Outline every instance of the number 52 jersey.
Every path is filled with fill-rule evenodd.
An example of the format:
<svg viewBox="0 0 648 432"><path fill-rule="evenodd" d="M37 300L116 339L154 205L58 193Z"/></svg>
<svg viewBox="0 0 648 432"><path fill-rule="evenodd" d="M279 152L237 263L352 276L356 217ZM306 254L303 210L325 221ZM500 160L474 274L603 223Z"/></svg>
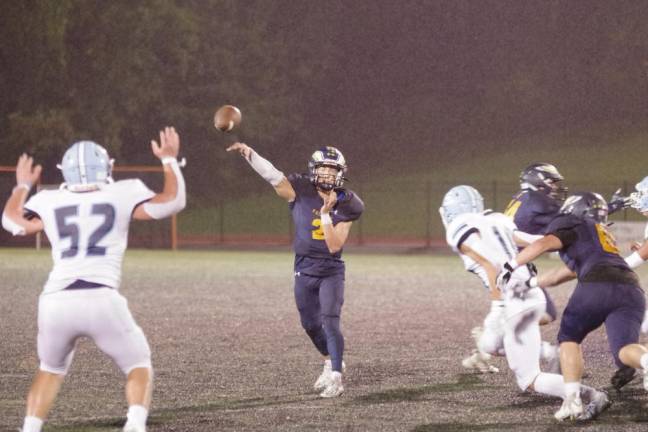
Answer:
<svg viewBox="0 0 648 432"><path fill-rule="evenodd" d="M53 269L50 273L43 292L47 293L63 290L78 279L118 289L121 279L121 267L128 240L128 231L133 211L137 205L151 199L155 194L138 179L130 179L107 184L95 191L87 192L72 192L66 189L52 190L43 190L31 197L24 206L27 212L39 217L43 223L45 232L52 246Z"/></svg>

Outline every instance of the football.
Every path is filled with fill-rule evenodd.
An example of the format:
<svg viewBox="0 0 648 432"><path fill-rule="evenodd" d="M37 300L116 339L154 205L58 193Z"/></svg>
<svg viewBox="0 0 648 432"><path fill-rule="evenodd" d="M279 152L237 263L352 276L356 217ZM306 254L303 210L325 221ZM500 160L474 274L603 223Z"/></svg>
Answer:
<svg viewBox="0 0 648 432"><path fill-rule="evenodd" d="M217 109L214 115L214 126L218 129L224 132L230 132L241 123L242 116L241 115L241 111L236 107L232 105L224 105Z"/></svg>

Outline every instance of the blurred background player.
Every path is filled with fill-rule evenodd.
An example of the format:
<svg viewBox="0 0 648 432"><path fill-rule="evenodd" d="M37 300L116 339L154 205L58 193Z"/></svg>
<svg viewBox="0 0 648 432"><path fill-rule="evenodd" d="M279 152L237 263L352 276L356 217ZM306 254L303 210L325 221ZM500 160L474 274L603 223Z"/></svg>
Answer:
<svg viewBox="0 0 648 432"><path fill-rule="evenodd" d="M553 165L546 163L533 163L525 168L520 175L520 191L513 198L506 208L504 214L510 217L520 231L534 235L542 235L548 224L558 215L560 207L566 198L567 188L563 186L564 178ZM546 298L546 310L541 320L542 325L556 320L557 314L554 302L546 291L541 288Z"/></svg>
<svg viewBox="0 0 648 432"><path fill-rule="evenodd" d="M51 244L54 264L39 300L37 345L40 367L29 390L23 432L39 432L72 362L76 340L83 335L91 338L99 348L113 360L127 377L126 396L129 407L124 432L145 432L152 389L152 371L149 346L146 337L131 315L125 298L119 294L122 259L127 246L129 224L132 218L140 220L162 219L181 211L185 205L185 183L176 158L179 150L179 137L173 128L166 127L160 134L160 142L151 141L152 152L164 165L164 187L161 193L156 194L147 188L141 180L133 179L114 182L111 177L112 161L104 148L92 141L81 141L72 145L64 154L60 167L65 181L58 190L42 190L25 202L30 190L39 178L41 166L33 167L33 159L25 154L19 158L16 168L17 185L6 203L2 217L3 227L14 235L30 235L44 230Z"/></svg>
<svg viewBox="0 0 648 432"><path fill-rule="evenodd" d="M636 184L636 192L629 195L630 206L648 218L648 177L645 177L642 181ZM626 257L625 260L629 267L633 269L643 264L648 258L648 225L647 223L642 242L634 242L631 247L633 253ZM635 368L625 366L618 369L611 380L612 385L619 390L633 379L635 375ZM648 311L647 311L642 322L641 329L642 333L648 333Z"/></svg>
<svg viewBox="0 0 648 432"><path fill-rule="evenodd" d="M277 194L288 202L295 226L294 249L295 253L294 274L295 279L294 294L303 327L317 349L325 358L323 371L313 387L320 392L321 397L329 398L341 395L344 390L342 383L344 340L340 327L340 319L344 296L345 265L341 258L342 248L347 240L353 222L360 217L365 205L353 191L343 188L347 167L344 156L335 147L323 147L312 154L308 164L309 174L291 174L287 178L269 162L244 143L236 143L228 147L227 151L238 151L256 172L273 186Z"/></svg>
<svg viewBox="0 0 648 432"><path fill-rule="evenodd" d="M469 186L462 185L452 188L444 197L440 211L446 229L447 241L455 251L468 257L483 269L494 304L484 322L484 332L479 342L481 350L494 354L504 352L510 368L514 373L519 388L561 398L566 397L562 375L540 372L541 339L539 322L546 306L545 297L539 288L529 286L528 282L534 275L532 266L520 266L504 285L498 286L496 279L500 268L517 253L517 246L526 244L513 222L503 214L483 210L483 199L477 190ZM581 390L585 398L590 401L591 409L598 412L608 403L606 395L584 385Z"/></svg>
<svg viewBox="0 0 648 432"><path fill-rule="evenodd" d="M599 194L587 192L571 195L561 207L560 214L549 225L544 236L527 247L514 258L505 264L500 278L506 280L515 269L526 264L547 251L558 251L566 266L554 270L537 279L542 286L552 286L577 277L578 282L563 313L559 334L561 368L565 382L566 396L564 403L554 416L559 420L594 417L583 410L581 399L581 381L584 365L580 344L588 334L604 324L610 349L617 367L627 366L635 368L648 366L647 348L637 344L640 327L645 310L645 298L636 275L620 256L614 240L607 229L608 205ZM532 279L530 285L537 285Z"/></svg>
<svg viewBox="0 0 648 432"><path fill-rule="evenodd" d="M635 186L636 192L632 193L630 197L631 202L630 206L648 218L648 177L646 177ZM635 268L644 263L648 258L648 225L647 223L644 233L644 237L641 243L636 241L631 248L634 252L630 256L626 257L626 261L631 268Z"/></svg>

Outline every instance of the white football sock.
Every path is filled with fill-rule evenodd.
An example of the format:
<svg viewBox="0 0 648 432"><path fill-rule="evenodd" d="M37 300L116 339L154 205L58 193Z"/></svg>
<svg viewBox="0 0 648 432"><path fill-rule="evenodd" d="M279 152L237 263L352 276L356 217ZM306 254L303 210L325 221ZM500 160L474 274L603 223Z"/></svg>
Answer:
<svg viewBox="0 0 648 432"><path fill-rule="evenodd" d="M580 382L565 382L565 397L568 398L572 396L575 396L580 398L580 389L581 385Z"/></svg>
<svg viewBox="0 0 648 432"><path fill-rule="evenodd" d="M141 405L131 405L128 410L127 417L127 423L141 427L145 427L148 415L148 409Z"/></svg>
<svg viewBox="0 0 648 432"><path fill-rule="evenodd" d="M43 420L37 417L33 416L27 416L24 420L23 429L22 427L22 432L41 432L42 427L44 422Z"/></svg>
<svg viewBox="0 0 648 432"><path fill-rule="evenodd" d="M648 371L648 353L644 353L640 358L640 364L644 371Z"/></svg>
<svg viewBox="0 0 648 432"><path fill-rule="evenodd" d="M540 373L536 378L533 385L534 389L538 392L544 394L559 397L563 399L565 398L565 386L562 375L550 373Z"/></svg>

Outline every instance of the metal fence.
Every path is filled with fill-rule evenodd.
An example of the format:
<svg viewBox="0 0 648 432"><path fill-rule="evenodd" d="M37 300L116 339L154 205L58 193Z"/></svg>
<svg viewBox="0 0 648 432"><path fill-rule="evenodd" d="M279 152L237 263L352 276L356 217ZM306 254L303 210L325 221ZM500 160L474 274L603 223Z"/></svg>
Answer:
<svg viewBox="0 0 648 432"><path fill-rule="evenodd" d="M456 182L444 182L422 181L415 179L401 179L378 183L365 184L354 182L352 186L365 203L366 209L360 220L354 223L348 243L353 245L374 246L395 245L426 248L442 245L444 241L444 231L438 211L443 196ZM189 195L187 208L177 216L177 243L180 248L213 247L224 245L289 245L293 238L293 227L288 206L267 186L259 193L226 200L200 198L191 195L191 185L188 185ZM132 224L129 242L132 246L150 248L171 248L173 244L173 231L176 227L169 220L149 222L136 222ZM518 188L518 182L487 182L469 183L480 191L484 197L486 207L502 212ZM589 184L574 182L568 184L571 192L589 190L599 192L608 199L619 186L627 193L635 182L628 180L618 184L607 183ZM159 173L130 173L117 176L137 176L154 190L161 188L161 177ZM14 173L0 173L0 196L6 199L15 183ZM0 234L0 245L35 245L34 239L14 238L3 230ZM611 216L611 220L638 221L646 219L631 208Z"/></svg>

